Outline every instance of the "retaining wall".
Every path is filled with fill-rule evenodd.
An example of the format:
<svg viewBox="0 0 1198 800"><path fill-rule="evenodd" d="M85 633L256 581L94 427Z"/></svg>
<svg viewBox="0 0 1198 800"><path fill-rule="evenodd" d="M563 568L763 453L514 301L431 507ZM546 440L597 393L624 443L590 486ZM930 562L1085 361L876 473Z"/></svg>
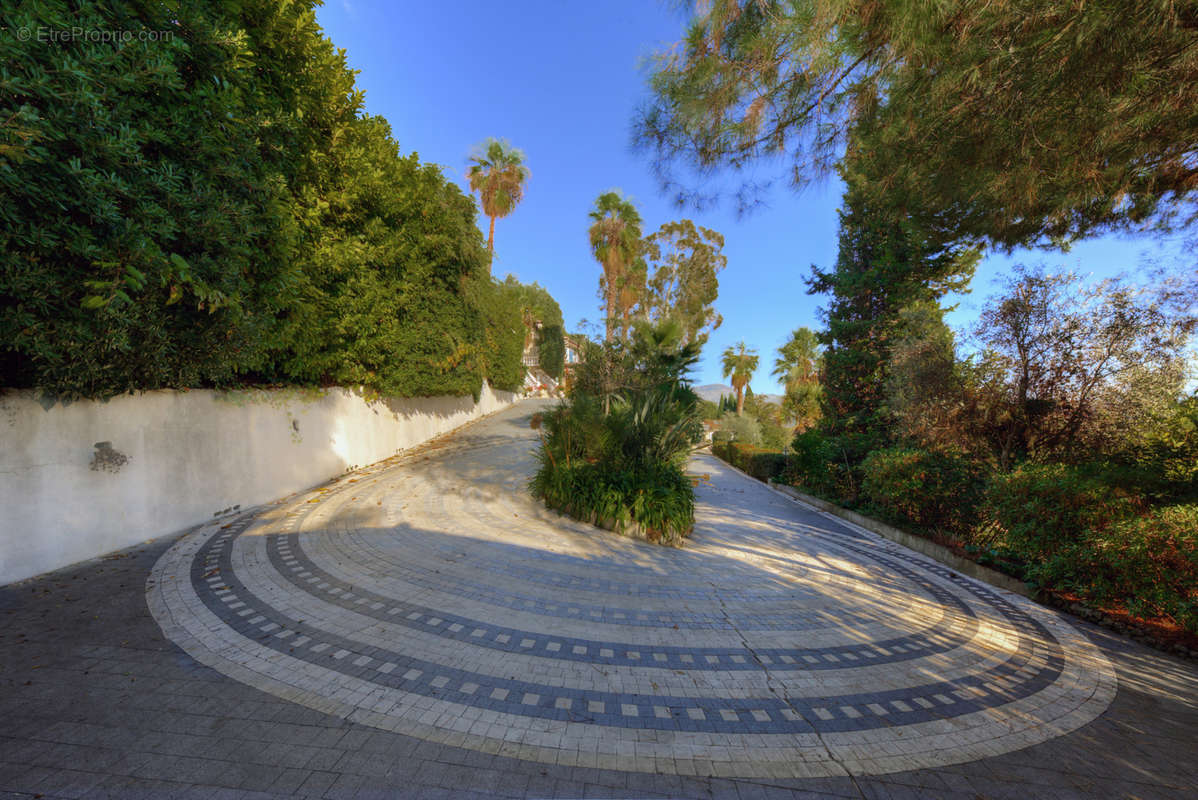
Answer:
<svg viewBox="0 0 1198 800"><path fill-rule="evenodd" d="M84 401L46 407L29 391L0 394L0 584L19 580L195 525L220 514L265 503L311 487L354 468L376 462L515 402L515 395L484 388L480 399L448 397L369 401L344 388L313 392L282 390L234 392L158 391L117 397L106 402Z"/></svg>

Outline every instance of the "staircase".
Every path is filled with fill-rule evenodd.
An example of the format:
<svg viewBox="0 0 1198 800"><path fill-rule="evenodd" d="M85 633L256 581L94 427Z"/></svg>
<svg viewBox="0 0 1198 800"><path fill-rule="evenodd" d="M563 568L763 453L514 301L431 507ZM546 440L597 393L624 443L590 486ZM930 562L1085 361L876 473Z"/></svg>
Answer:
<svg viewBox="0 0 1198 800"><path fill-rule="evenodd" d="M547 396L558 393L558 382L553 378L538 365L531 365L525 364L524 390L528 393L538 396Z"/></svg>

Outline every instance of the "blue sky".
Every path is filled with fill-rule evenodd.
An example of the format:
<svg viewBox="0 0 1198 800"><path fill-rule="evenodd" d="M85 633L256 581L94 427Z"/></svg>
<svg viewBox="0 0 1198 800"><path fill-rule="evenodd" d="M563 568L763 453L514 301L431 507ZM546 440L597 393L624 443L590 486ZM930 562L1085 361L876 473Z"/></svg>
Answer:
<svg viewBox="0 0 1198 800"><path fill-rule="evenodd" d="M718 356L726 347L742 339L761 354L761 367L751 383L756 393L780 391L769 373L776 349L798 325L818 328L821 298L806 295L803 279L812 263L830 268L836 257L836 214L841 188L834 179L797 195L782 186L772 193L766 206L741 219L730 205L701 213L676 208L659 192L645 156L630 150L630 123L637 105L646 97L643 63L653 52L678 40L684 23L671 4L641 0L607 0L597 3L545 1L414 3L331 0L317 15L328 36L346 55L366 96L367 112L387 117L402 150L442 166L446 176L466 188L464 173L472 147L490 135L507 139L526 152L531 175L525 199L512 215L496 222L494 273L544 285L558 301L571 331L582 318L598 323L598 269L587 242L588 213L600 193L618 187L638 205L648 233L669 220L687 218L723 233L728 266L721 274L717 308L725 320L706 346L696 383L721 383ZM1018 261L1061 265L1102 276L1136 269L1143 257L1171 259L1181 250L1179 238L1109 237L1080 244L1069 253L1026 253L987 257L950 322L968 326L1006 267Z"/></svg>

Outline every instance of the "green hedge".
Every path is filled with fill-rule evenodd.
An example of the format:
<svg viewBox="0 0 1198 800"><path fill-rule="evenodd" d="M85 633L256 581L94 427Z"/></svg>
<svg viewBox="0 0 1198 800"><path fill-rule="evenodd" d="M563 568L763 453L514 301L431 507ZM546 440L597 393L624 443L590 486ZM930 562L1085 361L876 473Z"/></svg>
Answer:
<svg viewBox="0 0 1198 800"><path fill-rule="evenodd" d="M759 480L766 482L782 476L786 470L788 463L787 457L780 452L734 442L712 442L712 453L719 458Z"/></svg>
<svg viewBox="0 0 1198 800"><path fill-rule="evenodd" d="M356 119L346 130L340 145L353 156L335 175L330 191L338 200L320 216L319 238L299 280L300 298L288 311L283 326L285 344L284 371L289 380L307 383L365 384L389 396L478 394L486 365L488 310L498 290L490 284L486 254L474 223L474 204L433 165L423 164L414 156L402 156L385 120L375 117Z"/></svg>
<svg viewBox="0 0 1198 800"><path fill-rule="evenodd" d="M0 242L0 386L37 388L53 396L102 398L129 391L270 382L359 384L395 396L477 394L484 379L509 390L520 384L522 324L504 305L518 300L492 283L473 201L434 166L402 154L385 120L363 115L363 97L343 56L317 26L313 2L153 3L33 0L5 12L7 31L72 28L134 32L129 41L117 43L75 38L51 42L0 35ZM553 303L544 290L534 286L543 306Z"/></svg>
<svg viewBox="0 0 1198 800"><path fill-rule="evenodd" d="M41 387L66 396L105 396L135 389L228 382L239 374L269 368L279 314L291 300L297 274L297 245L302 236L295 193L303 181L289 161L305 162L311 150L326 147L330 130L353 118L360 103L344 60L317 34L313 15L303 4L245 3L237 14L228 3L59 2L40 0L6 8L0 49L0 229L0 334L4 385ZM13 31L69 28L163 32L156 42L135 35L129 42L21 40ZM299 121L306 112L322 122L319 126Z"/></svg>
<svg viewBox="0 0 1198 800"><path fill-rule="evenodd" d="M986 472L978 462L958 454L909 448L891 448L872 452L862 464L862 499L867 508L886 521L901 524L909 524L926 530L948 534L960 540L969 540L980 521L980 513L986 491Z"/></svg>

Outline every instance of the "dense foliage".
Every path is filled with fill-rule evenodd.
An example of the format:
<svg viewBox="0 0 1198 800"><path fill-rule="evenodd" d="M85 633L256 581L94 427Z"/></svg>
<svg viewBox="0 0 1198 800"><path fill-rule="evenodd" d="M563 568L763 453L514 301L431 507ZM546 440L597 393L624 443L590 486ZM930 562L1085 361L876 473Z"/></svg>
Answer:
<svg viewBox="0 0 1198 800"><path fill-rule="evenodd" d="M1102 474L1083 468L1030 464L996 477L989 493L995 518L1004 533L1003 544L1025 562L1024 577L1035 585L1067 591L1098 603L1117 603L1140 615L1167 617L1198 633L1198 505L1190 503L1145 508L1143 499L1109 483Z"/></svg>
<svg viewBox="0 0 1198 800"><path fill-rule="evenodd" d="M702 433L698 417L698 400L685 377L697 359L697 346L681 344L682 328L676 322L654 327L644 324L637 327L628 348L594 347L591 354L619 360L618 368L609 370L597 388L585 375L573 388L569 401L543 416L543 438L538 453L539 468L529 487L550 506L580 519L622 531L634 523L653 541L676 544L693 528L693 488L684 471L685 460ZM595 371L593 357L586 362Z"/></svg>
<svg viewBox="0 0 1198 800"><path fill-rule="evenodd" d="M734 441L728 442L713 442L712 453L719 458L757 479L766 482L783 475L787 465L787 458L780 452Z"/></svg>
<svg viewBox="0 0 1198 800"><path fill-rule="evenodd" d="M863 503L885 520L902 524L909 523L925 530L962 539L968 539L978 524L986 487L986 473L982 465L963 455L946 451L898 447L872 451L863 462L861 492Z"/></svg>
<svg viewBox="0 0 1198 800"><path fill-rule="evenodd" d="M69 396L109 395L138 388L227 382L239 373L267 367L276 332L275 317L293 291L297 271L294 256L302 236L296 196L310 179L306 156L352 119L360 102L341 58L319 39L312 16L302 5L252 4L240 13L201 3L178 8L129 2L72 4L48 1L22 4L5 12L6 33L0 43L0 191L0 327L5 385L43 386ZM67 20L86 30L161 31L158 41L136 39L123 44L76 39L48 44L10 33ZM269 78L256 77L254 63L268 66Z"/></svg>
<svg viewBox="0 0 1198 800"><path fill-rule="evenodd" d="M716 231L696 225L688 219L663 224L658 230L643 240L641 247L647 263L647 281L640 307L641 314L654 323L672 317L678 319L684 328L684 342L695 342L701 346L707 341L710 332L722 325L722 318L713 305L718 295L718 274L726 265L727 259L722 252L724 237Z"/></svg>
<svg viewBox="0 0 1198 800"><path fill-rule="evenodd" d="M1111 456L1110 470L1127 484L1155 502L1198 502L1198 390L1171 407L1134 447L1123 447Z"/></svg>
<svg viewBox="0 0 1198 800"><path fill-rule="evenodd" d="M4 386L34 387L61 397L105 397L132 390L226 385L246 381L359 384L395 396L478 393L484 379L507 389L520 384L520 336L491 281L472 202L432 166L401 155L385 121L362 114L362 95L344 58L317 27L311 2L158 5L129 2L72 4L43 0L5 12L8 29L76 26L84 30L124 30L148 34L114 42L78 36L51 43L0 37L0 158L0 367Z"/></svg>
<svg viewBox="0 0 1198 800"><path fill-rule="evenodd" d="M859 437L882 431L881 416L884 407L888 352L898 334L898 321L903 310L916 303L934 301L967 283L977 262L977 252L967 248L940 248L912 221L895 219L871 206L861 192L849 187L840 214L839 251L833 270L813 269L808 290L831 296L824 312L826 328L818 337L822 346L823 426L832 433Z"/></svg>
<svg viewBox="0 0 1198 800"><path fill-rule="evenodd" d="M522 385L525 371L522 363L523 349L526 330L523 324L521 310L511 292L511 287L506 284L484 284L478 287L478 303L484 315L482 362L483 371L491 385L502 390L515 391Z"/></svg>
<svg viewBox="0 0 1198 800"><path fill-rule="evenodd" d="M420 165L415 156L401 157L384 120L363 117L352 124L341 143L348 157L337 187L339 203L326 209L314 255L299 279L300 298L283 317L283 329L289 355L283 362L286 375L293 381L368 385L388 395L478 394L486 366L492 366L494 383L513 384L499 375L500 349L485 338L486 323L502 324L500 319L487 320L488 306L496 302L499 289L490 285L486 257L473 222L473 204L431 165ZM513 357L519 361L519 343Z"/></svg>
<svg viewBox="0 0 1198 800"><path fill-rule="evenodd" d="M694 194L678 182L676 165L693 166L706 181L717 165L743 169L762 157L783 160L796 186L826 173L847 149L855 149L854 175L880 199L933 227L948 220L952 238L985 239L1003 246L1079 237L1096 230L1193 212L1197 170L1193 135L1198 105L1198 19L1193 4L1141 0L969 2L878 3L873 0L714 0L696 5L683 41L661 54L650 76L651 98L636 124L638 142L655 156L664 185L686 200ZM743 200L753 202L753 186L746 186Z"/></svg>
<svg viewBox="0 0 1198 800"><path fill-rule="evenodd" d="M565 356L564 325L560 306L547 290L535 282L531 284L522 284L510 273L501 284L502 294L507 304L517 309L522 316L526 340L524 345L535 344L539 355L538 365L549 375L556 379L562 376Z"/></svg>
<svg viewBox="0 0 1198 800"><path fill-rule="evenodd" d="M837 440L817 429L798 433L793 442L790 462L784 481L820 498L840 501L850 504L854 503L859 495L860 477Z"/></svg>
<svg viewBox="0 0 1198 800"><path fill-rule="evenodd" d="M539 451L540 465L530 484L533 492L551 507L582 520L622 532L636 524L650 541L677 545L693 528L693 489L677 458L640 457L636 450L645 443L673 435L668 426L660 425L655 415L672 399L644 397L637 400L617 402L605 416L599 404L575 401L544 416L545 438ZM690 442L684 440L682 446L688 450Z"/></svg>
<svg viewBox="0 0 1198 800"><path fill-rule="evenodd" d="M1005 540L1012 549L1024 554L1034 563L1033 574L1042 569L1057 570L1050 562L1059 559L1075 543L1089 533L1106 531L1118 521L1143 510L1142 505L1124 490L1112 486L1090 471L1060 464L1026 464L1011 472L996 475L991 483L990 494L997 520L1005 532Z"/></svg>
<svg viewBox="0 0 1198 800"><path fill-rule="evenodd" d="M857 509L876 518L963 548L984 563L1024 579L1033 588L1062 592L1098 607L1121 607L1136 616L1168 621L1198 634L1198 511L1193 480L1183 486L1163 481L1144 469L1125 470L1107 463L1066 464L1025 462L1007 473L965 453L908 445L870 451L858 468L845 461L837 439L813 429L796 436L790 454L731 441L731 433L716 432L712 453L761 481L780 480L814 495ZM1174 490L1154 497L1144 492L1145 488Z"/></svg>
<svg viewBox="0 0 1198 800"><path fill-rule="evenodd" d="M565 335L563 325L542 325L537 334L538 360L539 365L547 374L556 379L562 378L565 361Z"/></svg>
<svg viewBox="0 0 1198 800"><path fill-rule="evenodd" d="M1155 617L1198 631L1195 609L1195 534L1183 526L1194 515L1198 396L1183 397L1196 309L1194 282L1156 275L1148 288L1113 280L1087 284L1075 275L1016 268L1001 293L983 309L973 340L979 347L969 358L960 357L929 277L904 295L905 304L887 304L885 270L871 283L840 282L833 274L829 328L861 333L829 341L822 380L829 401L818 427L796 435L784 480L808 492L979 553L979 559L1020 576L1038 588ZM891 250L853 251L849 264L891 265ZM853 320L845 308L870 310ZM919 275L919 264L908 261L909 274Z"/></svg>

